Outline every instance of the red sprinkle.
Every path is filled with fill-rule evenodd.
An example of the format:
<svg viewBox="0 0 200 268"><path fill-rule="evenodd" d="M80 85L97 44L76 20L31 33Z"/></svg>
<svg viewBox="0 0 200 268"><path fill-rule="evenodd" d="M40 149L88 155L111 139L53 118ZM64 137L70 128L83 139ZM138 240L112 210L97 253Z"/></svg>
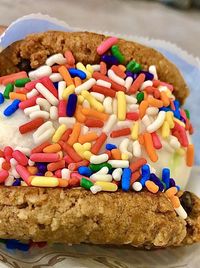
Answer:
<svg viewBox="0 0 200 268"><path fill-rule="evenodd" d="M123 128L125 129L116 130L111 132L110 137L113 138L119 137L123 136L130 135L131 131L130 128Z"/></svg>
<svg viewBox="0 0 200 268"><path fill-rule="evenodd" d="M107 136L103 131L100 136L96 139L95 143L92 145L91 152L94 154L98 154L100 150L105 142L107 138Z"/></svg>
<svg viewBox="0 0 200 268"><path fill-rule="evenodd" d="M87 119L85 122L85 125L88 127L92 127L99 128L103 127L104 124L103 121L96 119L91 119L93 118L89 119L91 118Z"/></svg>
<svg viewBox="0 0 200 268"><path fill-rule="evenodd" d="M58 113L59 117L66 117L66 111L67 101L63 100L60 100L58 106Z"/></svg>
<svg viewBox="0 0 200 268"><path fill-rule="evenodd" d="M94 85L91 89L90 91L100 93L104 95L104 96L108 96L114 98L116 94L116 91L110 88L104 87L105 86Z"/></svg>
<svg viewBox="0 0 200 268"><path fill-rule="evenodd" d="M48 146L52 144L48 141L45 142L36 147L32 149L31 154L43 152L43 149Z"/></svg>
<svg viewBox="0 0 200 268"><path fill-rule="evenodd" d="M140 168L147 163L147 160L144 158L140 158L134 162L131 163L130 168L132 172L134 172L138 170Z"/></svg>
<svg viewBox="0 0 200 268"><path fill-rule="evenodd" d="M32 131L36 129L44 123L44 119L42 118L37 118L33 120L28 122L23 125L22 124L19 128L20 133L23 134L27 133L28 132Z"/></svg>
<svg viewBox="0 0 200 268"><path fill-rule="evenodd" d="M154 133L151 133L153 144L154 148L157 149L161 149L162 147L162 145L158 136L156 132L152 132Z"/></svg>
<svg viewBox="0 0 200 268"><path fill-rule="evenodd" d="M129 112L127 113L126 114L126 119L136 121L139 119L139 114L135 112Z"/></svg>
<svg viewBox="0 0 200 268"><path fill-rule="evenodd" d="M53 94L57 99L58 97L58 92L54 85L50 79L50 78L46 76L47 77L43 77L41 80L41 83Z"/></svg>
<svg viewBox="0 0 200 268"><path fill-rule="evenodd" d="M131 86L128 92L129 94L133 94L137 92L140 87L145 80L145 74L141 73L135 80Z"/></svg>
<svg viewBox="0 0 200 268"><path fill-rule="evenodd" d="M13 157L20 165L25 166L28 164L28 158L24 155L26 154L24 154L20 151L19 150L15 150L12 154Z"/></svg>

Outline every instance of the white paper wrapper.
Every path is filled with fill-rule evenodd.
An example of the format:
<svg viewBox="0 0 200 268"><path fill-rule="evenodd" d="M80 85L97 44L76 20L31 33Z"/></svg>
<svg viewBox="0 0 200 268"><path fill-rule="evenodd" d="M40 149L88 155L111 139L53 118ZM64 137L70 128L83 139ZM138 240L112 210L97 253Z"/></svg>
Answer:
<svg viewBox="0 0 200 268"><path fill-rule="evenodd" d="M193 245L188 247L151 251L142 251L130 248L123 248L86 245L69 246L65 245L53 245L41 249L33 248L27 253L19 251L7 251L4 244L0 244L0 267L17 267L27 268L32 267L37 268L50 266L60 268L68 267L73 268L78 267L101 268L99 267L126 268L130 267L145 268L195 268L199 267L200 259L200 245ZM122 34L110 33L103 33L105 34L119 36L123 38L136 41L155 48L159 50L178 66L191 90L191 94L187 101L186 106L190 109L193 123L195 128L194 140L196 152L200 152L200 143L198 139L200 136L200 119L199 121L200 107L199 103L200 99L198 90L200 79L200 60L194 57L171 43L161 40L155 40L147 38L134 36L126 36ZM46 15L36 14L32 14L21 18L11 24L6 31L0 38L0 47L4 48L13 42L24 38L27 34L52 30L68 31L85 30L71 27L66 23L50 17ZM187 189L195 193L200 196L200 186L199 181L200 171L200 167L194 167L191 176ZM200 164L200 154L196 153L196 163Z"/></svg>

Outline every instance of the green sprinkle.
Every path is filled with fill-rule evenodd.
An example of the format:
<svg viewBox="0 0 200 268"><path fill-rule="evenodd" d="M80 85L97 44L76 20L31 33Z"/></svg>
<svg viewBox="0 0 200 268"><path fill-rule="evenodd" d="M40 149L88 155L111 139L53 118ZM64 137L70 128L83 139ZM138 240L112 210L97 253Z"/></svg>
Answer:
<svg viewBox="0 0 200 268"><path fill-rule="evenodd" d="M190 119L190 114L189 110L185 109L185 112L188 119Z"/></svg>
<svg viewBox="0 0 200 268"><path fill-rule="evenodd" d="M11 91L12 92L14 89L14 85L12 83L8 83L10 84L7 84L3 94L4 98L9 99L9 95Z"/></svg>
<svg viewBox="0 0 200 268"><path fill-rule="evenodd" d="M24 87L26 83L30 82L31 80L28 78L21 78L23 79L19 79L15 80L15 86L18 87Z"/></svg>
<svg viewBox="0 0 200 268"><path fill-rule="evenodd" d="M126 67L128 71L130 71L134 73L136 73L140 72L142 68L140 64L134 61L130 61L127 65Z"/></svg>
<svg viewBox="0 0 200 268"><path fill-rule="evenodd" d="M112 167L109 163L104 162L106 163L96 164L90 164L89 167L93 172L98 172L101 168L106 167L108 167L109 170L113 168Z"/></svg>
<svg viewBox="0 0 200 268"><path fill-rule="evenodd" d="M139 92L136 97L137 98L137 102L140 103L144 100L144 92Z"/></svg>
<svg viewBox="0 0 200 268"><path fill-rule="evenodd" d="M84 188L89 190L94 184L92 184L94 183L89 180L85 178L82 178L80 182L80 186Z"/></svg>
<svg viewBox="0 0 200 268"><path fill-rule="evenodd" d="M120 51L118 46L117 45L113 45L111 48L112 55L118 59L119 63L124 63L125 59L125 57Z"/></svg>

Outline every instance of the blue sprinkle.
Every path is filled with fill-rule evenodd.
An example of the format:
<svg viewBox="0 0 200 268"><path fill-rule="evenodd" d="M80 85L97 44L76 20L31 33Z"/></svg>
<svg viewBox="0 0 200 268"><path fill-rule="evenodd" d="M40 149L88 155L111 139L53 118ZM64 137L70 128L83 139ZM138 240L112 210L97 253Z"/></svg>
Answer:
<svg viewBox="0 0 200 268"><path fill-rule="evenodd" d="M176 186L176 184L174 180L175 179L170 178L170 187L172 187Z"/></svg>
<svg viewBox="0 0 200 268"><path fill-rule="evenodd" d="M180 102L178 100L174 100L174 102L173 102L175 107L174 116L179 119L181 118L180 111L179 110L180 106Z"/></svg>
<svg viewBox="0 0 200 268"><path fill-rule="evenodd" d="M153 80L154 76L154 75L147 71L141 71L140 73L146 74L145 75L145 81L149 80Z"/></svg>
<svg viewBox="0 0 200 268"><path fill-rule="evenodd" d="M176 185L177 190L180 191L181 187L180 189L180 186Z"/></svg>
<svg viewBox="0 0 200 268"><path fill-rule="evenodd" d="M14 113L19 109L19 104L21 101L17 99L13 101L4 111L4 115L8 117L9 116L10 116Z"/></svg>
<svg viewBox="0 0 200 268"><path fill-rule="evenodd" d="M92 175L92 171L89 167L85 166L80 166L78 169L78 173L84 176L90 177Z"/></svg>
<svg viewBox="0 0 200 268"><path fill-rule="evenodd" d="M68 70L69 72L72 77L76 77L76 76L83 80L86 79L87 76L86 73L81 70L80 70L73 68L69 68Z"/></svg>
<svg viewBox="0 0 200 268"><path fill-rule="evenodd" d="M21 180L20 179L16 179L13 183L12 186L20 186L21 184Z"/></svg>
<svg viewBox="0 0 200 268"><path fill-rule="evenodd" d="M16 249L18 245L18 241L13 239L8 239L6 242L6 248L9 249Z"/></svg>
<svg viewBox="0 0 200 268"><path fill-rule="evenodd" d="M174 103L175 109L179 109L180 107L180 102L178 100L174 100Z"/></svg>
<svg viewBox="0 0 200 268"><path fill-rule="evenodd" d="M72 117L74 114L76 109L77 99L77 95L75 94L70 94L68 99L67 106L67 116Z"/></svg>
<svg viewBox="0 0 200 268"><path fill-rule="evenodd" d="M132 72L127 70L125 73L126 73L126 77L131 76L133 79L134 81L138 76L140 74L136 73L132 73Z"/></svg>
<svg viewBox="0 0 200 268"><path fill-rule="evenodd" d="M131 169L129 168L124 168L122 175L121 184L123 192L124 191L128 191L130 187L131 173Z"/></svg>
<svg viewBox="0 0 200 268"><path fill-rule="evenodd" d="M158 111L166 111L164 112L170 111L174 112L174 111L170 109L172 108L166 107L162 107L158 109L160 110Z"/></svg>
<svg viewBox="0 0 200 268"><path fill-rule="evenodd" d="M106 64L113 65L118 65L119 63L119 61L115 57L111 55L105 55L107 54L103 55L102 54L101 60L105 62Z"/></svg>
<svg viewBox="0 0 200 268"><path fill-rule="evenodd" d="M25 244L20 242L18 242L17 247L18 250L24 251L28 251L30 247L30 245L29 244Z"/></svg>
<svg viewBox="0 0 200 268"><path fill-rule="evenodd" d="M58 89L58 82L53 82L54 87L57 89Z"/></svg>
<svg viewBox="0 0 200 268"><path fill-rule="evenodd" d="M159 188L159 192L160 190L161 192L164 190L164 186L160 179L153 173L151 173L150 176L150 180L154 182Z"/></svg>
<svg viewBox="0 0 200 268"><path fill-rule="evenodd" d="M162 173L162 179L165 184L167 189L170 187L170 170L167 168L163 168Z"/></svg>
<svg viewBox="0 0 200 268"><path fill-rule="evenodd" d="M143 186L145 186L145 183L148 179L149 181L150 175L150 170L149 165L146 164L142 166L141 171L142 172L141 177L142 175L140 182L142 185Z"/></svg>
<svg viewBox="0 0 200 268"><path fill-rule="evenodd" d="M110 143L106 144L106 150L112 151L110 150L115 149L118 147L114 144L108 144Z"/></svg>
<svg viewBox="0 0 200 268"><path fill-rule="evenodd" d="M0 93L0 104L4 103L4 97L2 93Z"/></svg>

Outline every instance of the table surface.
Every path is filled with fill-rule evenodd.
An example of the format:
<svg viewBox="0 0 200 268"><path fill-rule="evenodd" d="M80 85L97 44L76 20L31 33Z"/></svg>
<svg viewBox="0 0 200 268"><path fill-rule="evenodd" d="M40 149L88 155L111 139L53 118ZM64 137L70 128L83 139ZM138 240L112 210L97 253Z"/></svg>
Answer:
<svg viewBox="0 0 200 268"><path fill-rule="evenodd" d="M67 0L40 0L39 2L34 0L14 0L0 0L0 8L1 12L0 21L0 25L8 25L14 20L26 14L41 12L65 21L72 26L95 31L105 31L150 37L153 38L167 40L174 43L196 56L200 57L200 51L199 47L200 39L200 12L196 10L183 11L166 6L163 4L152 1L144 1L140 0L136 1L132 0L103 0L99 1L95 0L77 0L73 1Z"/></svg>

